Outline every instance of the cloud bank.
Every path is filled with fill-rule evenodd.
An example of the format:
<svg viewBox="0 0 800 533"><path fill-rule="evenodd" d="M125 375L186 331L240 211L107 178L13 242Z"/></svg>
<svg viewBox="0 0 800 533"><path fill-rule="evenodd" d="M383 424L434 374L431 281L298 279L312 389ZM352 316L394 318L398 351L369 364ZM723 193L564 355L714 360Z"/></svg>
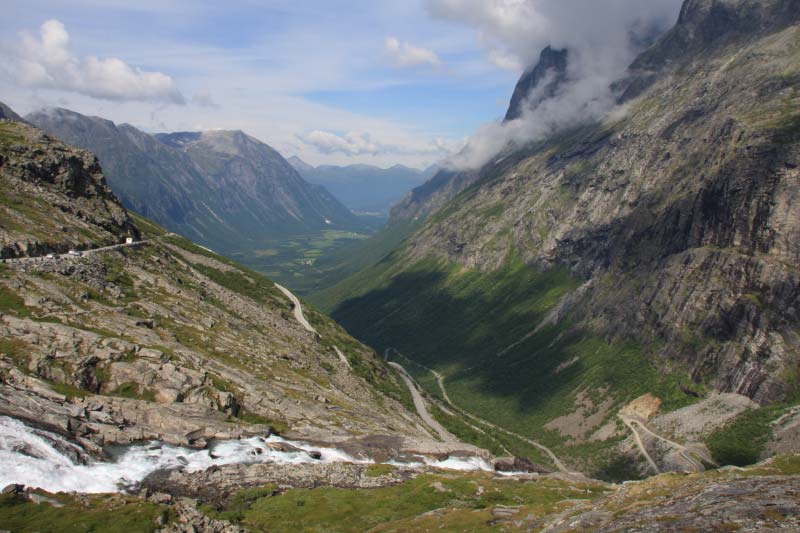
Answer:
<svg viewBox="0 0 800 533"><path fill-rule="evenodd" d="M186 101L171 77L159 72L146 71L129 65L117 58L101 58L90 56L81 59L75 56L70 49L70 37L64 25L59 20L49 20L41 25L38 36L22 33L19 45L12 49L11 70L18 84L27 87L53 89L77 93L95 98L117 101L144 101L185 105Z"/></svg>
<svg viewBox="0 0 800 533"><path fill-rule="evenodd" d="M473 28L486 50L488 59L498 66L509 69L532 68L542 49L548 46L569 51L567 81L561 85L555 95L532 109L528 107L520 119L504 123L491 123L480 128L470 140L466 148L448 163L455 168L474 168L483 165L504 148L542 139L558 130L588 121L601 119L614 108L614 99L610 90L611 83L620 77L642 47L671 26L677 19L682 0L427 0L428 11L434 16ZM529 95L529 101L537 101L536 95Z"/></svg>
<svg viewBox="0 0 800 533"><path fill-rule="evenodd" d="M305 145L313 148L317 151L324 154L342 154L348 157L387 155L398 156L403 155L428 156L440 158L450 156L456 153L464 147L464 142L450 141L438 137L431 142L422 142L412 145L400 145L383 142L366 132L348 132L341 135L327 131L315 130L302 135L298 135L297 139Z"/></svg>
<svg viewBox="0 0 800 533"><path fill-rule="evenodd" d="M396 37L388 37L385 41L385 47L387 52L395 64L402 67L411 67L426 66L437 67L442 64L436 53L431 50L415 46L407 42L400 42Z"/></svg>

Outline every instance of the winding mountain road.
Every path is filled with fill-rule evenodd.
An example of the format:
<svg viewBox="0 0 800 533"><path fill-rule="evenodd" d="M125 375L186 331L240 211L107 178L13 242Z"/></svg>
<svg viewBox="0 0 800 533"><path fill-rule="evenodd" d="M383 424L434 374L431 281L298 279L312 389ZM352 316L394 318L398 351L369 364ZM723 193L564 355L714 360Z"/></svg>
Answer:
<svg viewBox="0 0 800 533"><path fill-rule="evenodd" d="M295 318L307 331L316 335L320 335L319 334L306 318L304 314L300 300L288 289L274 282L275 287L285 295L291 302L293 306L293 313ZM352 371L352 367L349 361L345 355L337 346L333 346L338 358L348 369Z"/></svg>
<svg viewBox="0 0 800 533"><path fill-rule="evenodd" d="M279 284L275 283L275 287L285 295L293 303L293 313L296 320L308 331L315 334L319 334L308 321L304 315L300 301L291 291Z"/></svg>
<svg viewBox="0 0 800 533"><path fill-rule="evenodd" d="M438 434L442 441L447 442L460 442L458 438L453 435L448 431L437 421L431 416L426 407L424 399L412 379L403 366L398 363L392 362L387 363L397 370L409 389L416 409L419 415L425 423Z"/></svg>
<svg viewBox="0 0 800 533"><path fill-rule="evenodd" d="M661 470L652 458L644 445L644 444L638 431L633 424L635 420L620 413L619 417L630 430L634 438L634 440L642 455L644 457L655 474L660 474Z"/></svg>
<svg viewBox="0 0 800 533"><path fill-rule="evenodd" d="M651 430L646 424L645 421L637 417L633 417L620 414L620 417L633 433L638 446L650 464L659 472L643 445L638 431L635 426L637 426L644 432L652 437L665 443L678 450L679 454L690 467L693 472L701 472L706 471L702 461L697 458L689 448L685 446L660 435ZM703 457L701 458L711 464L715 464L713 460L709 457Z"/></svg>
<svg viewBox="0 0 800 533"><path fill-rule="evenodd" d="M53 254L53 257L43 256L30 257L12 258L3 259L2 263L12 264L31 263L39 263L47 261L64 260L69 260L78 259L83 256L90 255L103 252L112 251L124 248L141 246L153 242L150 240L143 240L130 243L122 243L114 245L79 251L79 255L74 256L69 253L59 254Z"/></svg>
<svg viewBox="0 0 800 533"><path fill-rule="evenodd" d="M491 428L494 430L516 438L533 446L545 453L551 460L557 469L563 473L573 475L582 475L580 472L571 472L550 449L542 444L517 433L506 429L474 415L457 406L450 398L444 384L444 377L438 372L430 368L415 362L420 367L432 373L436 380L439 388L445 401L451 408L462 416Z"/></svg>

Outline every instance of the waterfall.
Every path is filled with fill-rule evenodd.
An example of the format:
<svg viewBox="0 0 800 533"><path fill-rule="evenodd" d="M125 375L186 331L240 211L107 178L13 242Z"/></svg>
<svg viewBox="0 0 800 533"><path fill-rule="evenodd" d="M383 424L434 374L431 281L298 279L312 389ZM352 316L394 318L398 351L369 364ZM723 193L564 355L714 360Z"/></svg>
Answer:
<svg viewBox="0 0 800 533"><path fill-rule="evenodd" d="M153 442L125 447L112 462L104 462L93 459L82 448L56 433L31 427L16 419L0 416L0 489L13 482L54 492L104 493L124 491L133 488L148 475L156 471L179 468L191 472L201 471L215 465L266 463L284 464L351 463L371 464L372 460L353 457L335 448L313 447L301 442L288 441L277 436L262 437L214 442L208 449L198 450ZM476 456L438 461L427 458L421 463L390 463L411 467L424 465L446 469L467 471L476 470L492 471L491 465ZM311 451L319 452L319 460L309 455Z"/></svg>

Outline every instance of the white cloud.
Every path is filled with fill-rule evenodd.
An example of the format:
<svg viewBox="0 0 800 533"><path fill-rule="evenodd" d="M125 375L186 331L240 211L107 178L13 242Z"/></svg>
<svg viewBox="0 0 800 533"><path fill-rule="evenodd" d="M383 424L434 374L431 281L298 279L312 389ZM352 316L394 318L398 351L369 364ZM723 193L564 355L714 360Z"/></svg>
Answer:
<svg viewBox="0 0 800 533"><path fill-rule="evenodd" d="M41 25L38 37L24 32L21 36L21 43L13 49L14 56L10 58L12 71L17 83L27 87L53 89L81 94L96 98L118 101L148 101L183 105L187 102L170 76L158 72L146 71L129 65L117 58L101 58L90 56L81 59L74 56L70 48L70 37L64 25L57 20L49 20Z"/></svg>
<svg viewBox="0 0 800 533"><path fill-rule="evenodd" d="M348 132L341 135L327 131L315 130L306 134L297 136L300 141L306 145L312 147L317 151L324 154L333 154L338 153L350 157L369 155L370 156L425 156L439 158L453 155L464 146L464 142L452 141L439 137L427 142L396 144L379 140L367 132Z"/></svg>
<svg viewBox="0 0 800 533"><path fill-rule="evenodd" d="M497 64L496 58L505 58L499 65L508 65L508 58L513 57L524 67L529 66L537 57L542 48L549 45L559 48L567 47L583 49L598 47L608 50L614 47L618 51L627 47L630 40L629 32L633 30L646 31L655 26L665 28L676 21L682 0L443 0L426 0L429 12L436 17L474 28L487 51L491 60Z"/></svg>
<svg viewBox="0 0 800 533"><path fill-rule="evenodd" d="M589 121L602 120L616 105L610 88L613 81L621 77L644 43L668 28L677 18L682 0L548 0L427 0L429 11L435 16L474 28L491 62L502 68L531 68L545 46L568 50L567 77L553 96L543 101L534 94L528 95L529 102L540 102L535 107L526 106L520 119L507 122L497 122L484 125L476 132L462 151L450 159L449 164L457 168L471 168L480 167L505 149L512 149L546 137L559 130ZM548 84L546 80L539 84L540 89Z"/></svg>
<svg viewBox="0 0 800 533"><path fill-rule="evenodd" d="M504 70L509 70L513 72L520 72L524 67L518 58L511 54L497 49L489 50L488 56L489 60L496 66Z"/></svg>
<svg viewBox="0 0 800 533"><path fill-rule="evenodd" d="M404 67L409 67L426 66L437 67L442 64L436 53L431 50L414 46L407 42L400 42L396 37L388 37L385 41L385 47L388 54L397 65Z"/></svg>
<svg viewBox="0 0 800 533"><path fill-rule="evenodd" d="M351 132L341 135L319 130L315 130L298 137L301 141L316 148L319 151L326 154L341 153L349 156L370 155L376 155L386 149L373 141L368 133L362 132Z"/></svg>
<svg viewBox="0 0 800 533"><path fill-rule="evenodd" d="M590 121L603 120L615 106L615 100L608 88L609 78L604 76L588 76L563 85L552 98L544 99L536 107L525 107L520 118L507 122L494 122L483 125L468 141L464 149L448 159L446 165L458 169L478 168L505 150L518 148L528 143L544 139L558 131ZM528 96L529 100L538 100L541 95L535 90ZM550 80L546 79L539 88L546 87Z"/></svg>

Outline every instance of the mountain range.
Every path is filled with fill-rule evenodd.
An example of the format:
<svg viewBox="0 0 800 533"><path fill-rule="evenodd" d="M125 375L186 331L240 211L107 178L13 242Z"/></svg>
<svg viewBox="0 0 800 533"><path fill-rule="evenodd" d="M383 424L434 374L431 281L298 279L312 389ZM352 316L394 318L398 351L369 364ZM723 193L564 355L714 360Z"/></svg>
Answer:
<svg viewBox="0 0 800 533"><path fill-rule="evenodd" d="M23 122L1 118L0 129L0 226L3 230L0 272L0 471L0 523L14 531L136 531L233 533L306 530L471 531L562 529L604 531L663 529L665 525L686 530L797 529L800 509L796 499L798 456L785 453L750 467L702 473L708 452L694 445L683 446L653 432L669 431L672 439L690 438L699 418L711 426L731 417L735 403L729 397L715 396L687 420L672 418L667 426L643 419L658 410L657 399L647 394L627 404L619 414L643 446L654 447L651 434L674 447L670 469L696 472L692 476L662 475L639 483L611 484L570 471L550 449L537 443L552 468L521 457L497 457L460 439L481 440L501 454L528 438L460 410L439 380L442 397L424 397L399 363L388 363L284 288L125 209L109 188L95 156L62 143ZM786 420L769 429L790 448L796 442ZM738 399L739 413L758 412ZM579 403L588 410L593 397L585 396Z"/></svg>
<svg viewBox="0 0 800 533"><path fill-rule="evenodd" d="M58 109L21 117L0 103L0 484L0 525L14 531L132 531L242 533L249 531L797 531L800 521L800 0L685 0L674 28L643 42L643 51L607 88L616 104L606 116L591 115L527 143L510 143L481 168L441 168L395 203L386 227L373 237L322 259L320 234L357 226L359 219L304 173L349 186L369 177L415 174L406 168L312 167L237 131L148 134L131 127ZM270 256L279 240L296 244L306 232L314 232L313 248L324 283L306 283L321 312L281 285L203 246ZM576 50L546 47L519 79L503 123L524 119L540 105L556 105L571 83ZM373 196L347 200L389 204L388 187ZM62 141L97 146L98 156Z"/></svg>
<svg viewBox="0 0 800 533"><path fill-rule="evenodd" d="M289 163L309 182L323 186L353 211L383 214L388 214L391 207L402 199L409 191L425 182L436 173L438 167L432 166L424 170L413 169L402 165L396 165L386 169L362 164L343 166L322 165L315 167L306 163L296 156L288 158Z"/></svg>
<svg viewBox="0 0 800 533"><path fill-rule="evenodd" d="M380 351L388 349L413 369L432 395L442 393L424 368L439 372L439 384L459 408L513 431L537 435L582 466L599 472L615 464L634 464L643 457L617 420L620 406L643 394L653 398L652 424L662 427L690 418L712 398L722 406L717 420L700 422L692 442L713 443L716 461L756 460L781 446L775 419L797 428L796 410L791 409L799 396L800 340L800 222L796 207L800 151L800 3L795 0L686 0L676 25L642 53L612 86L619 112L522 147L510 147L479 170L443 170L393 209L389 226L406 223L406 239L356 275L311 297L351 332ZM570 56L545 49L538 64L523 74L508 115L518 117L519 96L564 70ZM746 416L718 395L758 402L762 406ZM673 459L652 445L655 467L640 461L639 472L662 468ZM733 419L725 439L711 435ZM558 87L535 93L558 98Z"/></svg>
<svg viewBox="0 0 800 533"><path fill-rule="evenodd" d="M124 205L178 233L204 245L228 254L267 247L267 243L285 239L291 235L314 233L327 228L351 230L362 227L360 221L323 187L306 182L276 150L240 131L187 132L151 135L126 124L117 125L101 118L85 116L65 109L49 109L28 114L26 120L62 140L95 153L103 166L109 183Z"/></svg>

